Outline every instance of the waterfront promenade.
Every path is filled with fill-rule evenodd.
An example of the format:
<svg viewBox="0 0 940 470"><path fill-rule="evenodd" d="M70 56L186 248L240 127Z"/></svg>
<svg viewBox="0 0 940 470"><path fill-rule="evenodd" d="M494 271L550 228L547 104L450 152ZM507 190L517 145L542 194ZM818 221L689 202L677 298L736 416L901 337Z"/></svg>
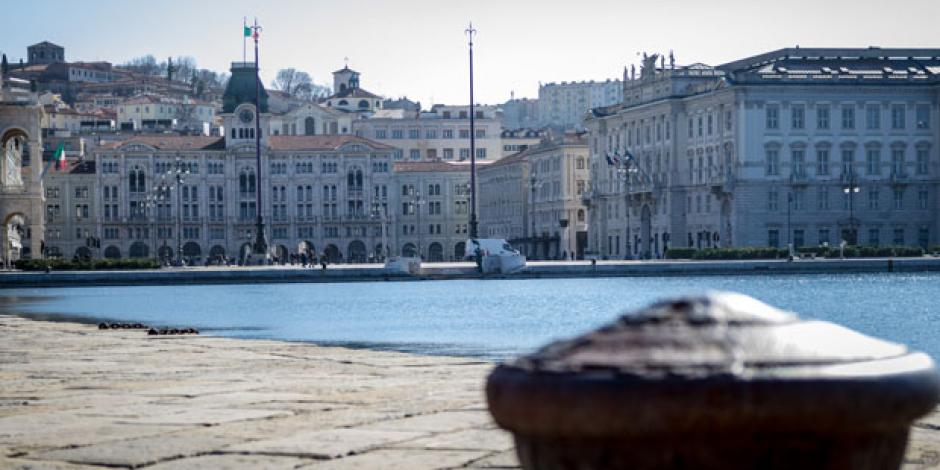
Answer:
<svg viewBox="0 0 940 470"><path fill-rule="evenodd" d="M413 274L388 272L379 264L348 264L330 265L327 269L292 266L218 267L188 267L151 270L99 271L54 271L50 273L13 271L0 272L0 288L33 287L65 287L90 285L206 284L274 283L281 282L348 282L468 279L517 279L676 276L795 274L854 274L859 273L940 271L940 258L926 256L911 258L854 258L848 259L758 260L695 261L677 260L599 261L541 261L529 262L522 271L506 275L498 274L480 275L472 262L423 263L420 272Z"/></svg>
<svg viewBox="0 0 940 470"><path fill-rule="evenodd" d="M37 321L0 315L0 468L53 468L76 469L108 467L167 469L195 468L428 469L453 468L517 468L510 436L494 426L486 410L482 387L492 364L459 358L425 356L259 340L236 340L201 336L151 337L138 330L100 330L91 325ZM940 413L935 413L915 424L904 469L940 468Z"/></svg>
<svg viewBox="0 0 940 470"><path fill-rule="evenodd" d="M163 470L186 468L361 468L365 469L514 468L511 437L493 426L485 407L481 386L492 364L460 358L436 357L257 340L235 340L203 336L149 337L141 330L99 330L93 325L43 322L0 315L0 468L39 468L144 467Z"/></svg>

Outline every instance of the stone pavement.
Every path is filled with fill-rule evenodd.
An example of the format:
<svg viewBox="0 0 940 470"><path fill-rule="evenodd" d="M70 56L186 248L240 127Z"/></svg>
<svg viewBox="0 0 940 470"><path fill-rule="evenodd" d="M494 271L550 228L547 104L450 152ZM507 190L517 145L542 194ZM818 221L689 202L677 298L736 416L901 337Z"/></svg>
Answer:
<svg viewBox="0 0 940 470"><path fill-rule="evenodd" d="M487 412L481 386L492 364L457 358L435 357L259 340L236 340L203 336L149 337L141 330L97 330L95 326L36 321L0 315L0 468L44 469L137 468L159 469L218 468L404 469L410 470L460 468L491 469L518 468L510 436L494 426ZM940 468L940 413L934 413L915 426L904 469Z"/></svg>
<svg viewBox="0 0 940 470"><path fill-rule="evenodd" d="M253 340L236 340L203 336L149 337L141 330L98 330L95 326L35 321L0 315L0 468L68 468L113 467L167 469L202 468L361 468L366 469L515 468L511 437L494 426L485 408L482 385L491 364L465 359L313 346L309 344Z"/></svg>

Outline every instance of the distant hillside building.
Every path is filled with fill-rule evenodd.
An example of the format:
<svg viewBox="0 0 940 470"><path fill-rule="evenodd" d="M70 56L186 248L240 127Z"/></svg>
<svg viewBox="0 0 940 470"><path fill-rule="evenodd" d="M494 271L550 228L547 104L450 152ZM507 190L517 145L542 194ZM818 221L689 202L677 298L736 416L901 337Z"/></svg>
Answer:
<svg viewBox="0 0 940 470"><path fill-rule="evenodd" d="M580 130L584 128L583 120L591 109L620 103L623 98L623 85L621 81L608 79L602 82L592 81L551 83L540 85L538 103L538 116L540 125L564 129L571 129Z"/></svg>
<svg viewBox="0 0 940 470"><path fill-rule="evenodd" d="M48 41L44 41L27 47L27 56L29 65L44 64L49 64L59 62L65 62L64 52L64 48Z"/></svg>

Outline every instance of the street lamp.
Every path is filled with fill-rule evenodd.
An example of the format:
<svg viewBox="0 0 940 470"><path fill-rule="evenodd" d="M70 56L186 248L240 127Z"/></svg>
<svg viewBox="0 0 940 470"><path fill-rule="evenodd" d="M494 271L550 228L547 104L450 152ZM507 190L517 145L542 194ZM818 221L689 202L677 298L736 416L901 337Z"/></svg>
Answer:
<svg viewBox="0 0 940 470"><path fill-rule="evenodd" d="M850 240L845 240L851 245L857 245L857 231L855 227L854 208L854 194L859 193L860 192L860 188L857 182L854 172L851 172L848 179L842 188L844 194L848 195L849 201L849 210L850 214L849 221L849 236Z"/></svg>
<svg viewBox="0 0 940 470"><path fill-rule="evenodd" d="M531 255L533 259L537 257L536 227L535 206L535 202L537 190L542 187L545 181L538 181L535 176L531 176L530 179L529 184L531 192L531 197L529 202L531 215L531 233L530 237L531 247Z"/></svg>
<svg viewBox="0 0 940 470"><path fill-rule="evenodd" d="M372 210L372 217L381 221L381 235L382 239L381 256L381 262L388 258L387 223L387 212L383 207L380 202L378 194L376 194L374 198ZM379 261L378 256L376 256L376 260Z"/></svg>
<svg viewBox="0 0 940 470"><path fill-rule="evenodd" d="M629 189L632 180L639 171L638 167L633 163L632 159L623 158L621 166L617 167L618 177L623 183L626 217L626 233L625 237L626 247L626 254L629 259L633 259L633 253L631 249L631 241L632 235L630 222L631 210L631 197Z"/></svg>
<svg viewBox="0 0 940 470"><path fill-rule="evenodd" d="M465 32L468 36L469 54L469 74L470 108L470 145L471 179L470 183L471 195L470 212L469 223L470 239L477 239L478 235L478 223L476 213L476 173L475 125L473 71L473 37L477 32L473 27L471 22L468 28Z"/></svg>
<svg viewBox="0 0 940 470"><path fill-rule="evenodd" d="M158 203L157 218L160 219L161 225L163 225L169 215L162 212L164 205L163 203L169 200L172 187L166 182L166 173L162 177L162 181L156 186L154 186L153 190L156 195L156 200ZM163 235L160 237L162 241L162 248L166 248L167 237L165 224L163 227ZM166 261L163 256L158 248L158 257L162 261Z"/></svg>
<svg viewBox="0 0 940 470"><path fill-rule="evenodd" d="M176 229L177 233L177 254L176 265L182 265L183 256L183 252L181 240L182 232L182 211L180 186L185 183L185 177L189 175L189 169L183 164L180 156L177 156L173 166L166 172L165 176L171 178L171 182L175 180L176 198L177 225Z"/></svg>
<svg viewBox="0 0 940 470"><path fill-rule="evenodd" d="M417 216L417 229L418 235L417 246L418 258L423 260L422 249L422 236L421 215L421 211L420 207L427 202L421 199L420 188L412 187L412 191L411 195L413 200L412 205Z"/></svg>

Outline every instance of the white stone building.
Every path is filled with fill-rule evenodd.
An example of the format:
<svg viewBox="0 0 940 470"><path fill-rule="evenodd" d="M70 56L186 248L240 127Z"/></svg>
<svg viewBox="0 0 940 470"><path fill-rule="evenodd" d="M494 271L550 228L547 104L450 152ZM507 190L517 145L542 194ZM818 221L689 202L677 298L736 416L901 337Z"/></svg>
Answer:
<svg viewBox="0 0 940 470"><path fill-rule="evenodd" d="M719 247L837 244L842 240L865 245L928 245L936 242L937 137L938 82L935 73L940 71L940 49L806 49L800 48L775 51L712 68L698 64L689 67L657 68L655 55L646 62L639 79L625 82L623 103L596 110L586 122L589 129L593 182L590 248L608 257L660 257L668 247Z"/></svg>
<svg viewBox="0 0 940 470"><path fill-rule="evenodd" d="M400 159L412 161L424 160L433 161L470 161L470 133L469 106L454 106L434 105L430 111L414 113L403 110L390 110L376 113L370 117L353 121L354 134L398 148L400 152ZM494 107L475 107L475 145L477 161L495 161L503 156L500 134L500 123Z"/></svg>
<svg viewBox="0 0 940 470"><path fill-rule="evenodd" d="M604 81L593 81L567 82L540 84L539 90L537 119L540 125L565 130L573 129L578 130L583 129L583 121L586 115L591 109L615 104L620 102L623 97L623 85L621 81L608 79Z"/></svg>

